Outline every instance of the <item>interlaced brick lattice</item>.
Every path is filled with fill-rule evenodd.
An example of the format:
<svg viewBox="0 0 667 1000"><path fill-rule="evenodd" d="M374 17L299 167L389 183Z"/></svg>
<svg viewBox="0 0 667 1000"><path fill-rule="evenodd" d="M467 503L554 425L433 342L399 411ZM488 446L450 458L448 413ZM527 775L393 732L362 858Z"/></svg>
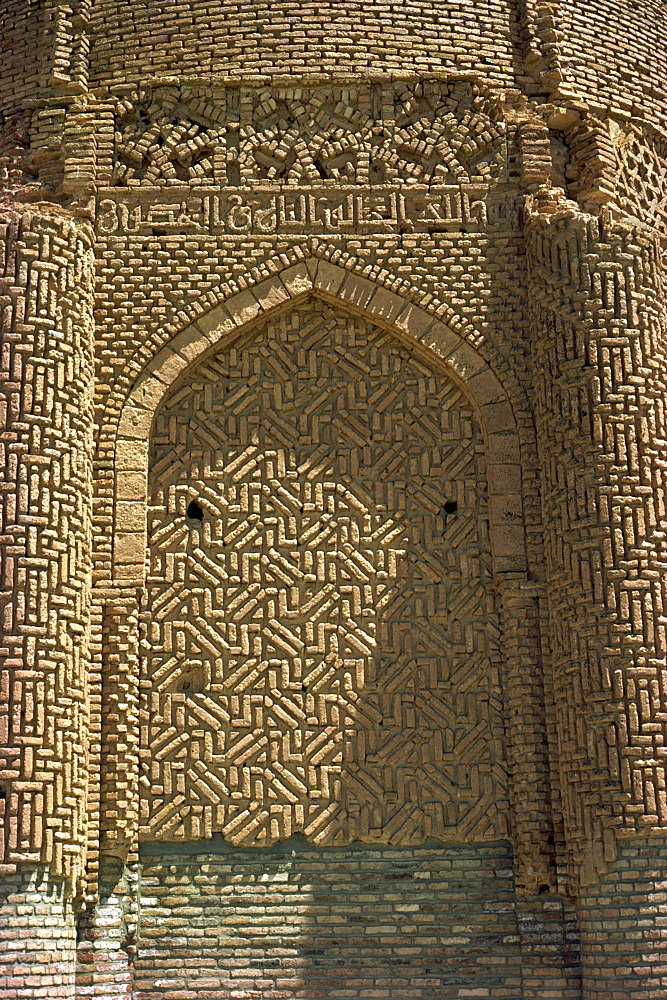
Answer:
<svg viewBox="0 0 667 1000"><path fill-rule="evenodd" d="M431 184L485 182L506 178L506 126L492 117L494 103L474 93L470 84L462 81L451 84L433 80L396 86L317 88L270 87L263 89L230 87L211 96L210 88L164 86L137 91L133 100L125 99L116 106L117 158L112 183L126 187L167 186L187 183L203 187L267 182L279 184L373 184L401 180Z"/></svg>
<svg viewBox="0 0 667 1000"><path fill-rule="evenodd" d="M317 844L343 844L358 839L398 844L420 842L429 837L496 839L505 831L506 798L497 672L498 624L491 591L483 445L472 407L452 381L380 328L312 299L260 327L197 366L169 396L157 415L151 459L149 511L150 559L144 652L144 831L150 838L190 838L221 831L232 843L248 845L282 839L299 830Z"/></svg>
<svg viewBox="0 0 667 1000"><path fill-rule="evenodd" d="M636 126L629 126L621 133L617 144L618 174L618 201L625 211L656 227L663 232L667 232L667 136L657 135L653 129L642 129Z"/></svg>

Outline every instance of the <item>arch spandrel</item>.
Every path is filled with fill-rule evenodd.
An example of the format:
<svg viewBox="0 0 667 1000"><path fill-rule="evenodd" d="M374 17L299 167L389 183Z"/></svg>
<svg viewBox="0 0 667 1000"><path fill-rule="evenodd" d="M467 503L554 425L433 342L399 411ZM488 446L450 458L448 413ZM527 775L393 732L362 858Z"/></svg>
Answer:
<svg viewBox="0 0 667 1000"><path fill-rule="evenodd" d="M115 580L143 584L146 553L146 490L150 433L157 408L171 386L199 359L236 336L245 327L312 294L394 331L398 336L437 356L445 372L462 387L479 415L486 445L494 570L500 574L521 575L526 573L525 533L517 512L522 511L521 471L518 459L518 436L511 404L498 378L481 355L450 328L422 308L367 279L327 261L310 260L291 267L229 298L178 333L147 365L132 388L121 413L116 444L113 571Z"/></svg>

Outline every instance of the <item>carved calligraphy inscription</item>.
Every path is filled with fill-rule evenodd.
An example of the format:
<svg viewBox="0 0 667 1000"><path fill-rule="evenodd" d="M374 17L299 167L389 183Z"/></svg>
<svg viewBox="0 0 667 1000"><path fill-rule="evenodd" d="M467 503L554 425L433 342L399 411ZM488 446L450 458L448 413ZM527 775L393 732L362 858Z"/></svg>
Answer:
<svg viewBox="0 0 667 1000"><path fill-rule="evenodd" d="M202 189L183 194L175 190L137 194L133 192L103 191L98 202L97 225L100 234L173 235L202 232L217 235L263 235L307 232L329 234L372 232L446 232L491 230L510 231L519 226L515 199L504 191L490 192L486 189L469 186L432 189L414 187L407 191L385 187L377 190L343 189L304 189L249 191L242 189L213 194Z"/></svg>

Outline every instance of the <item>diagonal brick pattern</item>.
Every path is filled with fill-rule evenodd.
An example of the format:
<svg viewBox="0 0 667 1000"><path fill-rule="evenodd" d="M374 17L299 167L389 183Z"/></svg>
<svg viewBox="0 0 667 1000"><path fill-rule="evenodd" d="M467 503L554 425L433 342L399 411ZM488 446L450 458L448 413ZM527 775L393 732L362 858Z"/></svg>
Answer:
<svg viewBox="0 0 667 1000"><path fill-rule="evenodd" d="M143 667L143 827L149 838L192 838L220 831L235 844L262 844L302 831L317 844L342 844L358 839L398 844L420 842L431 835L489 840L506 832L506 795L497 671L499 627L492 593L482 439L470 405L452 382L382 329L312 300L266 323L197 366L173 391L157 414L151 461L149 512L150 554Z"/></svg>

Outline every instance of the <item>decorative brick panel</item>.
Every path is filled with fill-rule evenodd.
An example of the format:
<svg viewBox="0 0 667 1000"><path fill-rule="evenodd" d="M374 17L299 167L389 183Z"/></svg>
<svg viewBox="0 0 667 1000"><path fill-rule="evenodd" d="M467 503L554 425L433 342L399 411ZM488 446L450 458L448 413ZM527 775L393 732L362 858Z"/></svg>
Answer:
<svg viewBox="0 0 667 1000"><path fill-rule="evenodd" d="M200 1000L190 977L228 960L224 939L208 952L203 926L211 910L202 887L159 904L181 920L190 950L177 978L149 949L156 904L138 890L140 842L159 837L162 852L279 857L282 843L318 863L332 886L346 850L371 868L382 854L380 906L405 905L385 886L402 850L422 871L448 857L467 890L473 943L456 950L447 905L453 883L432 879L429 914L443 926L434 977L387 972L403 943L372 938L379 965L361 965L346 993L497 997L497 1000L667 999L660 924L667 820L665 237L667 233L667 21L661 0L474 0L468 4L379 0L7 0L0 15L0 871L9 889L4 917L13 928L2 987L23 999L132 997L134 964L162 1000ZM319 914L300 910L298 952L316 981ZM251 974L239 991L273 1000L270 976L290 955ZM514 874L507 897L490 865L494 849ZM236 897L228 916L238 943L247 895ZM513 923L496 950L489 944L495 921ZM337 975L334 937L324 940L328 974ZM136 923L143 906L145 934L137 954ZM74 922L79 939L78 973L71 950Z"/></svg>
<svg viewBox="0 0 667 1000"><path fill-rule="evenodd" d="M414 844L434 835L451 839L497 839L508 831L498 654L499 621L490 585L492 572L482 434L473 410L456 384L386 331L312 298L241 337L191 370L167 395L155 417L149 473L149 567L143 660L144 837L189 838L223 832L234 844L262 844L301 832L320 845L356 840Z"/></svg>

